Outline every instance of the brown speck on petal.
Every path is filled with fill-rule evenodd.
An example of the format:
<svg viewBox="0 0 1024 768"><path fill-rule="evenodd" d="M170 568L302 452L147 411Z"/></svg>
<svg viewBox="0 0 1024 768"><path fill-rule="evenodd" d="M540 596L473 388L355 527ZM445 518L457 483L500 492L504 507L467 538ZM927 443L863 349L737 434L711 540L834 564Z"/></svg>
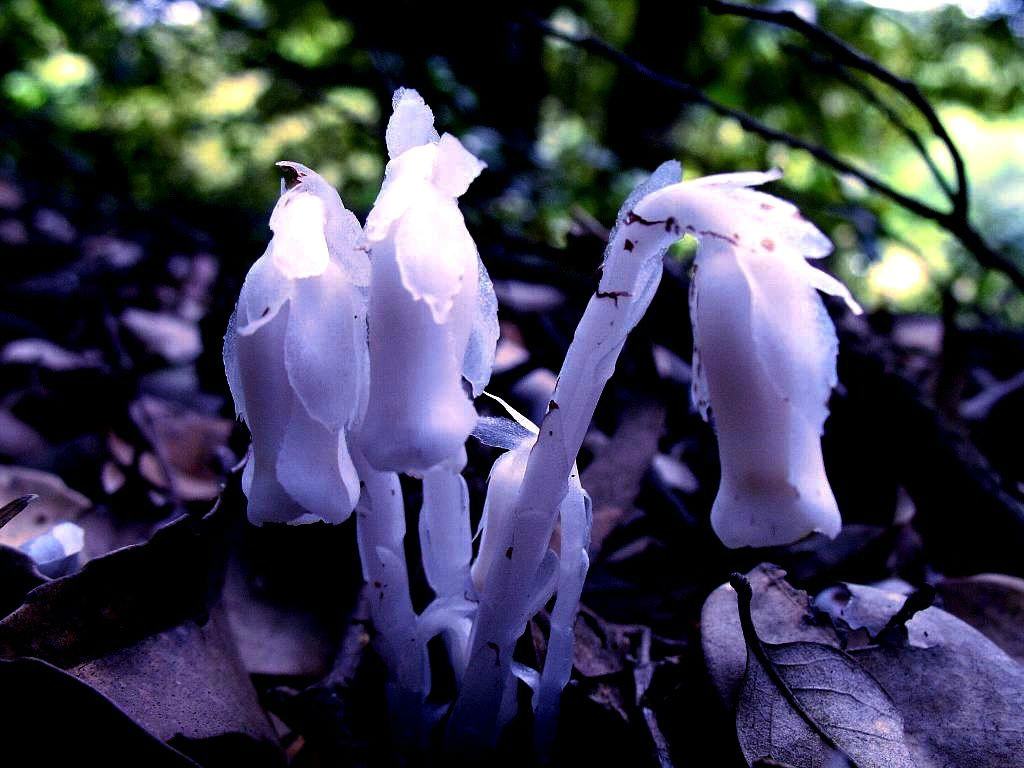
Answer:
<svg viewBox="0 0 1024 768"><path fill-rule="evenodd" d="M775 247L774 241L770 239L766 238L761 241L762 247L769 251L773 251Z"/></svg>

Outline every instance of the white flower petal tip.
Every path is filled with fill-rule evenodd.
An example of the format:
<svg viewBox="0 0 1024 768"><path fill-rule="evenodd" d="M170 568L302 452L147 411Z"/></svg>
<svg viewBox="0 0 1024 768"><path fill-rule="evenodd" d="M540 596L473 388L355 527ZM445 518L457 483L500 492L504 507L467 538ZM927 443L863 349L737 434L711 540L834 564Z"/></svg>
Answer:
<svg viewBox="0 0 1024 768"><path fill-rule="evenodd" d="M437 152L432 179L435 186L444 193L454 198L458 198L466 192L471 182L487 167L485 163L467 150L457 138L447 133L440 138L437 147Z"/></svg>
<svg viewBox="0 0 1024 768"><path fill-rule="evenodd" d="M326 266L328 254L346 273L349 280L356 286L366 286L369 280L370 266L364 243L363 231L355 215L345 207L337 191L321 176L304 165L289 160L276 163L282 174L282 195L271 216L271 228L277 237L279 226L286 230L285 237L309 248L307 253L295 255L288 251L282 256L275 255L275 260L284 263L299 262L281 269L292 279L320 275Z"/></svg>
<svg viewBox="0 0 1024 768"><path fill-rule="evenodd" d="M841 530L841 517L831 492L825 487L827 498L806 498L791 486L774 493L735 493L723 484L713 506L711 516L712 529L727 548L753 547L757 548L787 545L800 540L813 533L820 533L833 540Z"/></svg>
<svg viewBox="0 0 1024 768"><path fill-rule="evenodd" d="M746 187L758 186L781 179L783 174L779 168L773 168L763 172L757 171L726 173L711 175L692 180L691 184L703 186Z"/></svg>
<svg viewBox="0 0 1024 768"><path fill-rule="evenodd" d="M390 158L393 159L414 147L429 143L436 143L440 137L434 127L434 116L432 111L415 89L399 88L393 95L392 103L393 111L386 130L386 144Z"/></svg>

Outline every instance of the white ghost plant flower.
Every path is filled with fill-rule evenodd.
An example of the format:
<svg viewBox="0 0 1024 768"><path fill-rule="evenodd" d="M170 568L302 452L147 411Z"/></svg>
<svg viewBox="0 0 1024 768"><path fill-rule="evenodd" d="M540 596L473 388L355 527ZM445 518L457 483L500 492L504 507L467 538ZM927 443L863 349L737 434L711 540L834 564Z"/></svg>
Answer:
<svg viewBox="0 0 1024 768"><path fill-rule="evenodd" d="M713 422L718 439L722 481L710 517L717 536L729 547L783 545L817 531L833 538L841 527L840 515L825 472L820 442L832 389L836 384L837 336L818 291L842 297L853 312L861 312L844 285L806 261L830 254L832 244L788 202L749 188L779 178L779 172L726 174L673 185L643 198L633 209L634 223L653 231L655 239L669 240L688 232L699 239L691 292L691 313L694 331L693 398L702 415Z"/></svg>
<svg viewBox="0 0 1024 768"><path fill-rule="evenodd" d="M269 522L303 523L318 520L337 523L347 519L359 498L359 480L350 457L348 431L358 422L365 405L368 380L368 355L366 347L366 287L370 271L366 254L357 247L362 233L355 216L345 209L336 191L316 173L298 163L282 162L282 194L269 219L273 237L264 255L250 268L225 337L224 363L237 414L248 424L252 437L251 453L243 475L243 489L247 497L249 520L257 524Z"/></svg>
<svg viewBox="0 0 1024 768"><path fill-rule="evenodd" d="M369 337L371 368L370 396L358 443L369 462L379 470L421 473L443 462L459 470L463 445L476 421L476 412L462 384L464 375L476 396L489 379L497 333L496 306L492 289L456 201L485 166L448 133L439 137L433 126L433 114L416 91L399 88L394 97L394 110L385 134L390 158L381 190L366 223L365 234L371 253L372 275L369 305Z"/></svg>

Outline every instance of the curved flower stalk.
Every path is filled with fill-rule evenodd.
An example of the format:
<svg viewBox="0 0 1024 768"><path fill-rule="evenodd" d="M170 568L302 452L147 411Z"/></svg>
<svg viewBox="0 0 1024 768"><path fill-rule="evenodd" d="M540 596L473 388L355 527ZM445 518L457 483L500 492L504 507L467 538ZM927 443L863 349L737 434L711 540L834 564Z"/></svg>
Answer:
<svg viewBox="0 0 1024 768"><path fill-rule="evenodd" d="M371 252L372 276L369 309L371 373L370 398L359 441L367 460L379 470L421 473L444 462L457 472L464 461L463 446L476 421L476 412L461 383L465 374L476 396L489 378L497 335L496 306L490 284L456 202L485 166L450 135L437 136L430 109L416 91L401 89L394 96L394 111L387 128L388 164L382 189L368 218L365 233Z"/></svg>
<svg viewBox="0 0 1024 768"><path fill-rule="evenodd" d="M581 320L561 370L555 392L529 453L518 490L502 518L510 522L499 529L488 520L492 533L487 547L497 554L481 577L480 603L471 638L469 660L449 724L449 744L454 750L469 751L493 746L508 713L508 700L518 668L511 659L516 641L536 604L537 588L549 567L548 546L555 522L573 481L575 460L601 394L630 330L636 325L655 293L662 271L661 259L669 243L654 243L646 236L643 248L623 247L625 240L641 236L629 214L634 204L648 193L679 180L681 173L679 163L665 163L625 201L606 251L603 277ZM567 635L552 634L553 666L541 674L537 696L538 710L551 723L558 696L571 670L571 624ZM566 578L585 575L585 559L562 558ZM539 739L549 738L549 724L539 729ZM556 614L573 611L557 605Z"/></svg>
<svg viewBox="0 0 1024 768"><path fill-rule="evenodd" d="M336 191L316 173L298 163L282 162L282 194L270 217L273 240L248 273L225 337L224 363L237 414L247 423L252 434L252 449L241 481L248 500L248 517L253 523L276 522L301 523L319 520L336 523L347 519L359 498L359 481L349 452L348 431L358 422L365 406L368 372L366 341L366 288L370 269L365 253L357 247L362 234L357 220L343 205Z"/></svg>
<svg viewBox="0 0 1024 768"><path fill-rule="evenodd" d="M840 515L824 470L820 439L827 416L829 395L836 382L837 336L818 291L842 297L853 312L861 312L844 285L807 262L831 253L831 243L789 203L749 188L780 177L779 172L727 174L675 185L648 196L634 208L634 216L667 239L689 231L700 239L691 289L691 312L694 331L693 398L704 418L713 420L718 438L723 478L710 516L714 530L727 547L769 546L789 543L816 531L833 538L840 530Z"/></svg>

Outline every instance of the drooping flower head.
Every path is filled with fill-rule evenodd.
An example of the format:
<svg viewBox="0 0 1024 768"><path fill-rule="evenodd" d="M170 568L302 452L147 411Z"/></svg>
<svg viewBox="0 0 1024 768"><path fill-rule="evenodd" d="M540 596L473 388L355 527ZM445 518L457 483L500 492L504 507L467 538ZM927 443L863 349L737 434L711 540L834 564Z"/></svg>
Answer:
<svg viewBox="0 0 1024 768"><path fill-rule="evenodd" d="M700 240L691 289L691 313L694 331L693 398L702 415L713 422L718 437L722 476L711 519L714 530L728 547L787 544L817 530L832 538L840 531L840 515L824 470L820 441L832 388L836 385L836 331L817 291L842 297L853 312L861 311L844 285L806 261L830 254L832 244L789 203L749 187L779 178L776 172L724 174L671 185L644 198L633 209L633 222L666 238L690 233Z"/></svg>
<svg viewBox="0 0 1024 768"><path fill-rule="evenodd" d="M251 454L243 475L243 488L248 499L248 515L251 522L340 522L348 517L359 498L359 482L349 454L348 431L358 421L365 406L368 377L368 355L366 345L366 291L370 271L365 252L357 246L363 234L353 214L345 209L336 191L319 175L298 163L279 163L284 176L282 194L269 219L273 237L264 255L250 268L225 337L224 358L226 373L238 416L246 422L252 434Z"/></svg>
<svg viewBox="0 0 1024 768"><path fill-rule="evenodd" d="M368 218L365 233L371 252L372 275L369 308L371 379L369 403L359 442L368 461L381 471L423 471L444 461L458 464L463 445L476 420L476 413L462 385L465 376L476 396L489 380L497 334L496 305L491 286L456 201L485 166L452 135L437 136L430 109L416 91L401 89L394 96L394 110L385 135L390 159L382 189Z"/></svg>

